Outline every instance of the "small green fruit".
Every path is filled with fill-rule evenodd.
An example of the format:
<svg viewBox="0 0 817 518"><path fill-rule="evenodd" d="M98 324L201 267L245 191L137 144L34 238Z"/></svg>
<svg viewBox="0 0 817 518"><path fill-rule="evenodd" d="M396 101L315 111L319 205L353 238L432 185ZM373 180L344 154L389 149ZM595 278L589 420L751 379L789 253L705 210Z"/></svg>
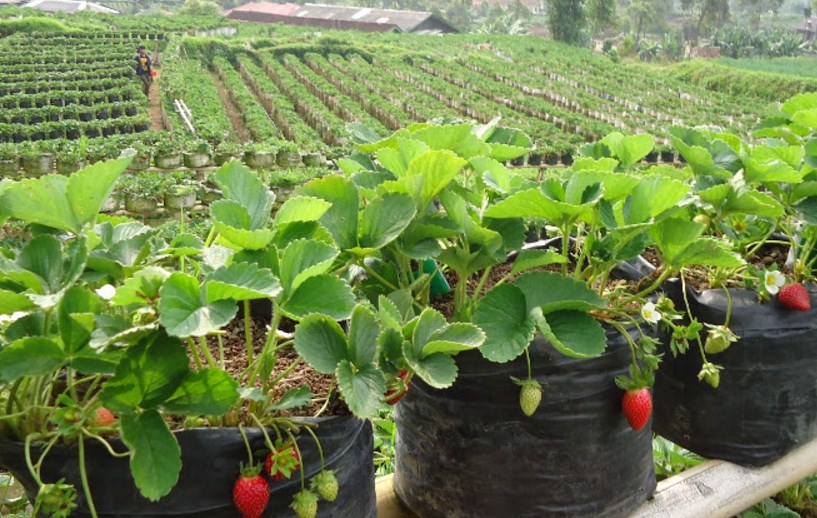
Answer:
<svg viewBox="0 0 817 518"><path fill-rule="evenodd" d="M513 382L521 387L519 400L520 406L524 414L529 417L533 415L540 405L542 397L542 387L540 383L533 379L527 379L523 380L512 377Z"/></svg>
<svg viewBox="0 0 817 518"><path fill-rule="evenodd" d="M316 518L318 507L318 497L312 490L303 490L297 493L296 493L290 506L290 507L299 518Z"/></svg>
<svg viewBox="0 0 817 518"><path fill-rule="evenodd" d="M337 497L339 489L337 478L332 470L326 470L321 472L312 479L311 484L311 489L315 490L323 499L330 502L334 501Z"/></svg>

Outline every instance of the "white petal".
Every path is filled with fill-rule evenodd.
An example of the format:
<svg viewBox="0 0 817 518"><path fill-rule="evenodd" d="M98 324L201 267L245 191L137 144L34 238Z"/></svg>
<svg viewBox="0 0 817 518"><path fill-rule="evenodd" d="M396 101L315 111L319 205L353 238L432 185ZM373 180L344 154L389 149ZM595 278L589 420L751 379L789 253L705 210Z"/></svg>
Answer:
<svg viewBox="0 0 817 518"><path fill-rule="evenodd" d="M116 292L116 288L109 284L107 284L94 291L102 298L106 300L110 300L114 296Z"/></svg>

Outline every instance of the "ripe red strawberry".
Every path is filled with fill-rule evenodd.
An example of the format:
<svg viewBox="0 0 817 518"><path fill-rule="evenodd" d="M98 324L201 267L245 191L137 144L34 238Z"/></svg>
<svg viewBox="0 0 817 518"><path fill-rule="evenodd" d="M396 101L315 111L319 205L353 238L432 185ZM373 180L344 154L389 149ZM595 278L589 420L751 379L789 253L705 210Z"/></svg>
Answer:
<svg viewBox="0 0 817 518"><path fill-rule="evenodd" d="M396 405L407 393L411 385L411 380L405 381L407 377L408 373L406 370L400 370L398 376L400 380L397 387L388 390L385 394L385 401L391 405Z"/></svg>
<svg viewBox="0 0 817 518"><path fill-rule="evenodd" d="M292 446L279 449L277 453L271 452L267 455L265 462L265 471L275 480L280 480L291 477L293 473L299 469L301 463L298 451Z"/></svg>
<svg viewBox="0 0 817 518"><path fill-rule="evenodd" d="M780 288L778 295L778 299L781 305L787 308L802 311L808 311L811 307L811 302L809 293L803 285L798 283L786 285Z"/></svg>
<svg viewBox="0 0 817 518"><path fill-rule="evenodd" d="M622 411L631 427L635 431L639 431L644 428L650 417L652 410L652 397L648 388L644 387L638 389L626 391L622 399Z"/></svg>
<svg viewBox="0 0 817 518"><path fill-rule="evenodd" d="M91 424L95 427L108 427L113 426L116 422L116 418L111 411L104 407L100 407L96 412L94 416L93 420Z"/></svg>
<svg viewBox="0 0 817 518"><path fill-rule="evenodd" d="M235 482L233 490L233 500L236 507L241 513L244 518L259 518L266 508L269 498L270 491L268 483L260 474L260 465L251 465L247 467L242 467L240 478Z"/></svg>

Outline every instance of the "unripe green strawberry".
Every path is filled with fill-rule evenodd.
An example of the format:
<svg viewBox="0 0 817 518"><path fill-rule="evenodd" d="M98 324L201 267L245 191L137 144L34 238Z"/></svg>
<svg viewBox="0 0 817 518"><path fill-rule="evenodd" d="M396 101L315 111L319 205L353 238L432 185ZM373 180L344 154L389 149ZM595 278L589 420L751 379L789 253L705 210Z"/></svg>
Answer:
<svg viewBox="0 0 817 518"><path fill-rule="evenodd" d="M311 489L315 490L323 499L330 502L334 501L337 497L339 489L337 478L332 470L326 470L321 472L312 479L311 484Z"/></svg>
<svg viewBox="0 0 817 518"><path fill-rule="evenodd" d="M290 506L299 518L316 518L318 507L318 496L312 490L303 490L297 493L296 493Z"/></svg>
<svg viewBox="0 0 817 518"><path fill-rule="evenodd" d="M540 383L533 379L528 379L522 380L512 377L512 381L521 387L519 401L521 409L526 416L532 416L540 405L542 397L542 387Z"/></svg>
<svg viewBox="0 0 817 518"><path fill-rule="evenodd" d="M711 354L716 354L724 351L733 343L738 341L738 338L728 327L721 325L716 326L708 324L709 329L704 348L706 353Z"/></svg>

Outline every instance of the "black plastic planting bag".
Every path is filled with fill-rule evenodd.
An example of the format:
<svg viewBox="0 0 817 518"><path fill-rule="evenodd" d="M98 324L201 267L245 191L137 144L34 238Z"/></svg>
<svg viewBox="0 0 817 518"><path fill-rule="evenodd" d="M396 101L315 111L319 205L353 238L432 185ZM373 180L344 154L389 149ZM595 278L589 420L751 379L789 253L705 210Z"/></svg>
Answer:
<svg viewBox="0 0 817 518"><path fill-rule="evenodd" d="M741 338L724 352L708 356L709 361L724 366L720 374L720 386L716 390L696 378L703 362L696 345L684 355L675 357L667 350L657 376L654 394L654 428L657 433L703 456L753 466L766 464L780 457L796 446L817 436L817 310L802 312L784 308L775 300L759 304L755 291L734 289L730 291L732 301L731 330ZM699 292L687 290L691 314L703 323L724 324L727 299L724 289ZM667 293L679 309L683 307L680 285L673 283L667 286ZM817 287L809 285L812 300L816 300Z"/></svg>
<svg viewBox="0 0 817 518"><path fill-rule="evenodd" d="M139 494L132 481L127 460L114 458L96 441L87 441L86 453L89 481L95 505L100 517L173 516L203 518L242 518L232 503L232 488L239 475L239 463L247 461L246 447L237 428L187 429L176 434L182 450L182 470L179 481L169 495L156 502L149 502ZM313 420L319 424L314 430L323 448L327 469L334 469L340 489L335 502L320 501L318 517L337 518L372 518L376 516L376 503L372 454L372 431L369 422L348 417ZM80 510L87 510L80 481L77 448L55 447L48 455L42 471L44 481L53 482L63 478L77 487ZM35 498L37 488L25 464L23 444L0 440L0 466L6 468L24 485L30 499ZM264 517L291 518L297 516L288 507L294 494L301 489L300 473L296 473L290 480L270 481L271 495ZM306 432L297 437L308 478L318 473L321 466L315 443ZM265 449L263 437L259 429L246 429L254 451ZM119 452L125 448L115 439L112 443ZM91 514L76 511L72 516L85 517Z"/></svg>
<svg viewBox="0 0 817 518"><path fill-rule="evenodd" d="M531 417L524 416L519 405L519 388L509 377L527 378L525 356L505 364L488 363L477 351L458 354L459 377L452 389L434 390L415 378L411 388L395 409L398 429L395 488L399 498L422 518L620 517L627 516L651 495L656 485L653 465L650 426L634 433L619 409L622 392L614 383L614 376L625 373L630 361L630 350L623 336L608 332L608 349L601 357L584 360L567 358L539 336L530 347L533 376L544 386L542 404Z"/></svg>

